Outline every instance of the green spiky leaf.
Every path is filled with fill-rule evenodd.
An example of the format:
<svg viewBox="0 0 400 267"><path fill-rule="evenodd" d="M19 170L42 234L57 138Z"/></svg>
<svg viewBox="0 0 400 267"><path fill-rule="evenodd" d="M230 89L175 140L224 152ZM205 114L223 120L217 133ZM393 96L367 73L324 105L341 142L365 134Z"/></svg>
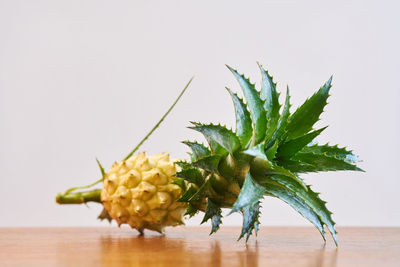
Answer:
<svg viewBox="0 0 400 267"><path fill-rule="evenodd" d="M254 230L257 235L259 221L258 221L260 213L260 208L259 201L256 202L256 203L252 205L246 206L243 209L243 221L241 233L238 239L239 240L245 236L246 234L246 243Z"/></svg>
<svg viewBox="0 0 400 267"><path fill-rule="evenodd" d="M192 160L194 161L200 158L211 155L211 151L205 146L202 144L195 142L185 141L181 142L183 143L191 148L192 152Z"/></svg>
<svg viewBox="0 0 400 267"><path fill-rule="evenodd" d="M260 158L266 161L268 161L267 155L265 153L265 143L263 142L259 144L243 151L244 154Z"/></svg>
<svg viewBox="0 0 400 267"><path fill-rule="evenodd" d="M185 181L181 178L177 178L176 180L172 182L172 184L176 184L177 185L184 191L186 191L186 186Z"/></svg>
<svg viewBox="0 0 400 267"><path fill-rule="evenodd" d="M209 145L212 154L224 155L228 153L226 149L225 149L219 144L212 139L211 138L207 138L207 136L205 136L206 139ZM195 122L191 122L194 126L194 127L199 126L203 126L203 124ZM193 129L193 127L188 127L188 128Z"/></svg>
<svg viewBox="0 0 400 267"><path fill-rule="evenodd" d="M197 191L189 200L189 202L194 202L201 201L202 198L206 197L211 198L209 197L216 198L220 198L220 195L217 193L215 191L211 185L210 180L207 180Z"/></svg>
<svg viewBox="0 0 400 267"><path fill-rule="evenodd" d="M255 181L253 179L250 174L251 173L248 173L245 180L237 201L234 204L232 209L229 214L240 211L241 210L245 207L248 206L252 206L256 204L263 196L265 192L265 188L261 186Z"/></svg>
<svg viewBox="0 0 400 267"><path fill-rule="evenodd" d="M242 148L245 148L249 142L252 136L253 129L252 128L252 124L251 117L246 105L244 104L243 100L238 97L237 95L227 88L226 88L229 93L231 96L234 106L235 110L236 124L236 132L239 138L242 145Z"/></svg>
<svg viewBox="0 0 400 267"><path fill-rule="evenodd" d="M217 232L222 222L222 210L220 213L213 216L212 219L212 229L210 233L210 235Z"/></svg>
<svg viewBox="0 0 400 267"><path fill-rule="evenodd" d="M265 102L264 106L267 113L267 120L268 120L266 137L268 140L272 136L276 129L280 116L279 112L280 108L279 99L279 94L276 90L276 83L273 82L273 79L265 69L259 64L259 66L262 76L261 93L261 97Z"/></svg>
<svg viewBox="0 0 400 267"><path fill-rule="evenodd" d="M241 147L239 138L230 130L225 127L218 125L209 124L209 125L196 124L194 127L190 127L188 128L193 129L202 133L208 141L211 141L218 144L231 154L234 154Z"/></svg>
<svg viewBox="0 0 400 267"><path fill-rule="evenodd" d="M205 214L201 223L202 224L206 222L210 219L212 220L212 229L210 233L210 236L213 232L214 234L219 228L220 223L221 225L222 212L221 208L210 199L208 199L206 209Z"/></svg>
<svg viewBox="0 0 400 267"><path fill-rule="evenodd" d="M193 217L199 210L195 206L190 203L189 203L185 213L185 215L189 215L189 218Z"/></svg>
<svg viewBox="0 0 400 267"><path fill-rule="evenodd" d="M177 161L175 161L175 165L176 163L179 167L184 168L188 168L192 167L191 164L191 163L185 161L179 160Z"/></svg>
<svg viewBox="0 0 400 267"><path fill-rule="evenodd" d="M335 223L331 217L331 212L327 209L325 204L326 202L320 199L318 193L313 192L308 185L308 190L304 190L302 186L293 180L283 176L272 176L271 179L284 186L290 190L305 202L305 204L312 208L312 209L318 216L323 224L327 225L328 228L331 233L334 240L337 246L337 239L335 227Z"/></svg>
<svg viewBox="0 0 400 267"><path fill-rule="evenodd" d="M218 168L219 163L221 159L221 156L217 154L215 155L207 156L200 159L196 161L192 162L192 165L198 168L211 172L219 173Z"/></svg>
<svg viewBox="0 0 400 267"><path fill-rule="evenodd" d="M102 211L98 217L99 220L104 221L102 220L107 220L110 224L112 220L112 218L109 214L107 210L104 208L103 207Z"/></svg>
<svg viewBox="0 0 400 267"><path fill-rule="evenodd" d="M297 175L289 170L277 165L274 163L267 160L265 160L261 158L255 158L252 162L251 172L255 175L259 176L282 175L283 175L294 180L303 186L303 188L307 190L307 186L301 178Z"/></svg>
<svg viewBox="0 0 400 267"><path fill-rule="evenodd" d="M307 133L311 130L313 126L319 119L320 114L322 113L324 108L327 103L327 99L329 96L329 91L331 87L332 76L312 97L308 99L290 116L288 125L287 126L287 136L288 140L296 138L301 136Z"/></svg>
<svg viewBox="0 0 400 267"><path fill-rule="evenodd" d="M217 179L217 177L215 173L208 174L207 181L210 185L214 191L221 195L225 193L226 191L226 184Z"/></svg>
<svg viewBox="0 0 400 267"><path fill-rule="evenodd" d="M189 182L198 185L196 186L200 186L204 183L204 179L202 173L196 168L185 168L178 172L173 176L178 177L179 177Z"/></svg>
<svg viewBox="0 0 400 267"><path fill-rule="evenodd" d="M293 173L300 173L317 172L318 170L319 169L315 166L314 165L299 161L294 160L282 159L279 162L280 166L282 166L286 169Z"/></svg>
<svg viewBox="0 0 400 267"><path fill-rule="evenodd" d="M267 127L266 112L264 108L264 104L260 97L260 93L256 90L254 85L250 83L250 81L233 69L227 65L228 69L232 72L239 83L241 87L249 109L253 123L254 127L253 131L254 139L254 144L258 144L260 142L264 139Z"/></svg>
<svg viewBox="0 0 400 267"><path fill-rule="evenodd" d="M189 202L190 199L195 195L197 191L195 187L192 184L183 194L177 201L180 202Z"/></svg>
<svg viewBox="0 0 400 267"><path fill-rule="evenodd" d="M279 142L277 141L275 141L273 145L266 150L265 153L267 157L268 160L271 161L275 159L278 147L279 147Z"/></svg>
<svg viewBox="0 0 400 267"><path fill-rule="evenodd" d="M336 171L343 170L364 171L357 166L347 162L345 159L339 159L332 156L328 156L324 154L319 154L299 152L293 157L293 160L301 161L314 166L313 172L324 171Z"/></svg>
<svg viewBox="0 0 400 267"><path fill-rule="evenodd" d="M290 114L290 106L291 108L290 99L289 88L287 88L286 94L285 103L281 116L278 122L277 128L272 137L270 141L268 142L267 147L268 148L274 144L276 142L280 142L283 135L284 135Z"/></svg>
<svg viewBox="0 0 400 267"><path fill-rule="evenodd" d="M271 195L280 199L288 204L304 217L308 220L313 224L314 224L321 234L325 241L325 232L322 224L318 215L314 212L312 208L305 203L305 202L294 193L286 188L281 186L269 183L265 187L267 193Z"/></svg>
<svg viewBox="0 0 400 267"><path fill-rule="evenodd" d="M317 145L307 146L303 148L301 152L318 154L322 154L340 159L352 164L359 162L359 160L358 156L353 154L352 151L345 150L347 149L345 148L340 148L336 145L334 146L330 146L327 144L325 145Z"/></svg>
<svg viewBox="0 0 400 267"><path fill-rule="evenodd" d="M289 158L295 154L307 145L317 137L321 132L327 128L328 127L325 127L318 130L314 131L311 132L302 136L288 141L279 146L277 153L277 157L285 158Z"/></svg>

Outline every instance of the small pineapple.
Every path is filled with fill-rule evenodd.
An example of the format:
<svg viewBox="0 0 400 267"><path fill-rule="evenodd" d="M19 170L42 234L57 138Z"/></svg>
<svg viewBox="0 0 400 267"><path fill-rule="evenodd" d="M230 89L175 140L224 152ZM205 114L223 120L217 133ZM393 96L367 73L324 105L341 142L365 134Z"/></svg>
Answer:
<svg viewBox="0 0 400 267"><path fill-rule="evenodd" d="M262 76L261 91L256 90L255 85L231 67L227 66L239 83L247 103L227 88L227 92L231 95L235 109L236 121L236 132L232 131L224 126L192 122L191 128L203 134L208 143L209 148L200 143L184 141L192 150L190 162L182 161L177 163L183 169L175 175L181 179L180 183L185 192L178 201L188 203L187 214L191 216L200 211L205 213L203 222L212 221L212 233L216 232L221 224L222 214L221 208L232 208L229 214L239 211L243 216L242 230L239 239L245 236L247 241L253 231L257 232L259 227L260 203L264 196L279 198L288 204L316 226L325 241L325 224L337 245L337 235L331 213L326 207L325 202L300 177L300 173L344 170L363 171L353 164L359 160L352 152L338 146L320 145L312 142L326 127L314 131L313 126L319 119L328 98L331 85L331 78L310 98L291 115L289 90L288 88L282 113L276 86L268 72L259 65Z"/></svg>
<svg viewBox="0 0 400 267"><path fill-rule="evenodd" d="M201 211L205 213L202 223L211 219L212 227L211 233L217 232L222 222L222 208L231 208L230 214L239 211L243 216L243 224L239 240L246 235L246 242L253 232L257 233L259 226L260 204L264 196L279 198L297 211L317 228L325 241L325 225L330 232L337 246L337 234L331 212L327 208L324 201L300 177L301 173L344 170L363 171L354 164L358 162L358 157L346 149L335 146L317 144L314 140L326 127L314 130L313 126L318 120L327 102L331 85L331 78L311 97L291 115L289 89L287 89L285 102L282 111L276 86L268 72L259 65L262 76L261 90L259 92L251 82L231 67L227 66L237 79L245 97L246 103L228 88L227 89L233 100L236 118L236 131L232 131L224 126L192 122L191 128L203 134L208 143L208 147L198 142L183 141L191 148L190 161L171 162L168 154L159 154L149 157L142 153L133 156L144 141L150 136L172 109L189 85L190 81L167 112L146 136L124 160L113 165L107 174L99 162L102 178L89 186L73 188L57 195L56 199L59 204L79 204L91 201L103 204L104 208L99 219L116 220L119 225L126 223L141 233L146 229L162 232L164 227L183 224L182 219L183 214L192 216ZM75 190L88 188L103 181L103 188L79 192ZM176 173L176 164L181 168Z"/></svg>
<svg viewBox="0 0 400 267"><path fill-rule="evenodd" d="M182 189L173 182L178 178L173 176L176 172L176 167L173 161L170 161L169 154L159 154L148 157L142 152L124 161L115 163L110 170L104 177L104 184L101 194L101 200L105 209L111 218L115 220L119 225L126 223L141 232L146 229L162 232L164 227L183 224L182 217L186 210L186 204L176 200L181 197Z"/></svg>

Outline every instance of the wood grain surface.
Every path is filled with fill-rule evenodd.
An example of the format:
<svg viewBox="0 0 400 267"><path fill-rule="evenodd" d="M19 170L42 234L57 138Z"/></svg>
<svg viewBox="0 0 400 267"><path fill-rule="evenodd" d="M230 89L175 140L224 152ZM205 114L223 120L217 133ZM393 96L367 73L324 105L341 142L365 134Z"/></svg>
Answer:
<svg viewBox="0 0 400 267"><path fill-rule="evenodd" d="M306 227L262 227L257 238L252 237L247 244L243 241L236 242L240 229L236 227L223 227L217 234L209 236L209 227L186 227L168 228L165 237L147 231L144 236L138 236L136 232L127 228L119 228L111 226L95 228L0 228L0 266L171 266L175 267L184 266L337 266L400 266L400 228L339 228L339 246L338 250L330 238L325 246L317 230Z"/></svg>

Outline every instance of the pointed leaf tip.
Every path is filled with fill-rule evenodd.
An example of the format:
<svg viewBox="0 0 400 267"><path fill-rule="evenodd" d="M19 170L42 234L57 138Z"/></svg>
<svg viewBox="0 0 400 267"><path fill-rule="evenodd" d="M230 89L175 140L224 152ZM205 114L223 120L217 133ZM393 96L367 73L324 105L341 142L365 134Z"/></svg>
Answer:
<svg viewBox="0 0 400 267"><path fill-rule="evenodd" d="M102 175L103 180L105 176L106 175L105 171L103 167L97 157L96 160L96 161L98 165Z"/></svg>
<svg viewBox="0 0 400 267"><path fill-rule="evenodd" d="M276 90L276 83L274 83L273 78L260 64L259 66L262 75L261 92L261 98L265 101L264 106L267 113L268 124L267 131L267 138L271 136L276 129L279 118L279 112L280 108L279 99L279 94Z"/></svg>
<svg viewBox="0 0 400 267"><path fill-rule="evenodd" d="M264 108L264 103L261 98L260 94L255 88L254 84L250 83L249 79L245 78L245 76L239 73L231 67L227 65L228 69L232 72L239 84L242 90L248 106L250 113L253 125L253 138L252 143L257 144L263 140L265 136L267 128L267 121L266 112Z"/></svg>
<svg viewBox="0 0 400 267"><path fill-rule="evenodd" d="M321 132L325 130L328 126L326 126L318 130L316 130L304 135L286 142L279 146L277 153L277 157L285 158L289 159L299 151L307 145L311 143Z"/></svg>
<svg viewBox="0 0 400 267"><path fill-rule="evenodd" d="M246 235L246 243L248 242L249 238L254 230L257 236L257 234L259 221L258 221L260 214L260 208L259 201L253 205L244 207L242 212L243 216L243 221L241 233L238 239L238 241Z"/></svg>
<svg viewBox="0 0 400 267"><path fill-rule="evenodd" d="M214 233L219 229L219 225L221 224L222 212L221 208L215 203L210 199L208 199L206 209L205 214L201 223L202 224L206 222L210 219L211 219L212 223L212 229L210 233L210 235Z"/></svg>
<svg viewBox="0 0 400 267"><path fill-rule="evenodd" d="M280 185L273 183L267 183L266 188L268 193L280 199L288 204L304 217L312 223L319 231L323 239L325 240L325 232L323 227L323 223L319 216L309 203L304 201L306 200L297 195L297 192L303 192L306 194L311 190L306 191L299 185L288 179L280 177L285 180L278 180L273 177L275 181L279 183ZM292 191L291 185L297 185L297 191Z"/></svg>
<svg viewBox="0 0 400 267"><path fill-rule="evenodd" d="M191 157L192 161L195 161L203 157L211 155L211 151L205 146L202 144L196 142L184 141L182 143L190 147L192 151L192 153Z"/></svg>
<svg viewBox="0 0 400 267"><path fill-rule="evenodd" d="M196 167L207 171L214 172L218 174L219 172L218 168L220 160L221 160L221 156L217 154L214 155L206 156L197 160L193 162L190 164Z"/></svg>
<svg viewBox="0 0 400 267"><path fill-rule="evenodd" d="M251 139L253 130L252 125L251 117L246 105L241 98L240 98L228 88L226 88L232 99L234 106L235 110L236 124L236 133L240 140L242 149L243 148L245 148Z"/></svg>
<svg viewBox="0 0 400 267"><path fill-rule="evenodd" d="M236 152L241 147L239 138L230 130L223 126L217 125L207 124L209 125L197 125L193 127L188 127L202 133L210 144L216 143L227 151L232 154Z"/></svg>
<svg viewBox="0 0 400 267"><path fill-rule="evenodd" d="M233 214L231 213L237 212L248 206L251 206L258 202L261 198L263 198L265 192L265 188L260 185L251 177L250 173L248 173L245 180L240 193L232 209L228 215Z"/></svg>
<svg viewBox="0 0 400 267"><path fill-rule="evenodd" d="M289 117L289 121L287 127L287 138L288 140L296 138L305 134L309 132L312 128L314 124L318 121L320 116L323 111L324 107L326 106L329 95L329 91L331 87L331 77L322 87L308 99Z"/></svg>

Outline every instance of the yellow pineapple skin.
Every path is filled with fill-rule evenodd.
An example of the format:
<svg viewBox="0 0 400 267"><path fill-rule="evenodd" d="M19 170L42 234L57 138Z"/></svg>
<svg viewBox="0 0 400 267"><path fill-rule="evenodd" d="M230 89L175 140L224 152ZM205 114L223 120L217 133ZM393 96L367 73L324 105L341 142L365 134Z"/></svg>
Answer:
<svg viewBox="0 0 400 267"><path fill-rule="evenodd" d="M186 210L186 203L176 202L182 196L182 190L178 185L171 183L178 179L173 176L176 172L176 166L174 162L170 160L169 154L165 153L157 154L149 157L143 152L123 161L114 163L111 169L104 177L104 185L101 194L101 200L105 209L107 210L109 214L119 225L124 224L128 224L142 233L144 229L149 229L162 233L165 226L175 226L183 224L183 216Z"/></svg>

